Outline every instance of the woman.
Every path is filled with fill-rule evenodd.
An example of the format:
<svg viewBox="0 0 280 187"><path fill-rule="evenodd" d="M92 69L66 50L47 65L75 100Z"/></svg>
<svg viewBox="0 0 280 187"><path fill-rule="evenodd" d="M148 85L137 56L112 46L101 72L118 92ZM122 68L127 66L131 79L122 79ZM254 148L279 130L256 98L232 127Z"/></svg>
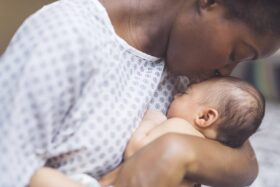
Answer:
<svg viewBox="0 0 280 187"><path fill-rule="evenodd" d="M187 75L191 80L198 81L218 74L227 75L240 62L257 59L271 54L279 47L279 29L278 18L274 16L279 14L279 3L270 1L246 2L242 1L182 0L175 1L169 0L121 0L109 1L83 0L79 1L69 0L62 0L44 8L27 20L19 30L1 59L0 74L1 95L0 136L4 137L0 147L3 157L0 162L1 186L39 186L35 177L44 173L44 166L56 168L68 174L77 173L87 173L95 177L99 177L119 164L127 141L147 108L158 108L165 111L172 95L176 90L177 75ZM239 149L232 149L210 141L203 140L193 137L170 134L160 138L140 151L123 165L114 185L118 187L133 186L162 187L184 185L184 179L215 186L242 186L250 184L257 175L257 163L249 141ZM256 16L260 15L261 10L260 22L255 22Z"/></svg>

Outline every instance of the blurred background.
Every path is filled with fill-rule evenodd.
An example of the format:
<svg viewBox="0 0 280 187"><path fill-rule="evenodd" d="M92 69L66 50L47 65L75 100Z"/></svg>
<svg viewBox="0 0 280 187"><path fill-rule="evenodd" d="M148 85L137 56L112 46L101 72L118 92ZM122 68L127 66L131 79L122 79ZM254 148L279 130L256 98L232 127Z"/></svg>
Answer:
<svg viewBox="0 0 280 187"><path fill-rule="evenodd" d="M0 54L3 53L3 52L12 36L13 36L15 32L20 25L26 18L27 17L40 8L44 5L52 2L55 0L0 0Z"/></svg>
<svg viewBox="0 0 280 187"><path fill-rule="evenodd" d="M262 125L259 131L250 139L255 149L260 165L260 170L259 177L251 187L279 187L280 169L280 145L279 147L280 139L280 123L279 125L280 117L280 51L273 56L269 58L255 62L243 63L238 66L233 73L233 75L245 79L255 85L265 96L267 101L266 114ZM54 1L55 0L0 0L0 58L10 40L22 22L30 15L43 6Z"/></svg>

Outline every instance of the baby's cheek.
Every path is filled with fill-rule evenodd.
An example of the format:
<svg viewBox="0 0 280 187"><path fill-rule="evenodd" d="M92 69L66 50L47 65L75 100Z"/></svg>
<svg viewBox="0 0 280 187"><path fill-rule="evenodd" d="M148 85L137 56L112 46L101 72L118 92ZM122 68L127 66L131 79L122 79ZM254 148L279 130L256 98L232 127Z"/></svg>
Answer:
<svg viewBox="0 0 280 187"><path fill-rule="evenodd" d="M177 102L173 102L170 106L170 107L167 113L167 117L169 118L178 117L182 117L182 114L185 109L181 106L181 104Z"/></svg>
<svg viewBox="0 0 280 187"><path fill-rule="evenodd" d="M176 103L173 101L169 107L169 108L167 112L167 118L171 118L176 116Z"/></svg>

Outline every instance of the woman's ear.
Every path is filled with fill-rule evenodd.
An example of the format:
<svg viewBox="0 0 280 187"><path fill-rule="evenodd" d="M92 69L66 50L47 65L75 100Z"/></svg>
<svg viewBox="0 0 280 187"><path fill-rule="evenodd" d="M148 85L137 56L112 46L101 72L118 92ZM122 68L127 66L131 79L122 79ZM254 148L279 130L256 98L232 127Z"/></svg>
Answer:
<svg viewBox="0 0 280 187"><path fill-rule="evenodd" d="M214 124L217 120L219 116L219 114L217 110L212 108L207 107L203 108L202 108L200 112L195 118L194 122L196 123L194 124L201 128L205 128L209 127Z"/></svg>
<svg viewBox="0 0 280 187"><path fill-rule="evenodd" d="M199 7L202 9L208 9L213 7L217 5L217 0L198 0L199 2Z"/></svg>

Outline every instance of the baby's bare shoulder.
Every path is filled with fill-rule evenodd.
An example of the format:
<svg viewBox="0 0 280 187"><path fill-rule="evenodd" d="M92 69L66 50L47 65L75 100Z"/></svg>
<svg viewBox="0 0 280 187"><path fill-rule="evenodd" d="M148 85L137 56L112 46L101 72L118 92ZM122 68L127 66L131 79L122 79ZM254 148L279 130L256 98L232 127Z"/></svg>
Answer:
<svg viewBox="0 0 280 187"><path fill-rule="evenodd" d="M172 132L180 133L185 134L197 136L202 137L204 137L192 124L184 119L180 118L170 118L161 124L164 126Z"/></svg>
<svg viewBox="0 0 280 187"><path fill-rule="evenodd" d="M182 118L175 117L167 119L164 123L167 125L177 124L180 125L184 125L191 126L193 128L191 123L184 119Z"/></svg>
<svg viewBox="0 0 280 187"><path fill-rule="evenodd" d="M155 122L155 123L159 124L167 120L167 118L161 111L152 109L150 109L146 111L144 115L143 120L147 120Z"/></svg>

